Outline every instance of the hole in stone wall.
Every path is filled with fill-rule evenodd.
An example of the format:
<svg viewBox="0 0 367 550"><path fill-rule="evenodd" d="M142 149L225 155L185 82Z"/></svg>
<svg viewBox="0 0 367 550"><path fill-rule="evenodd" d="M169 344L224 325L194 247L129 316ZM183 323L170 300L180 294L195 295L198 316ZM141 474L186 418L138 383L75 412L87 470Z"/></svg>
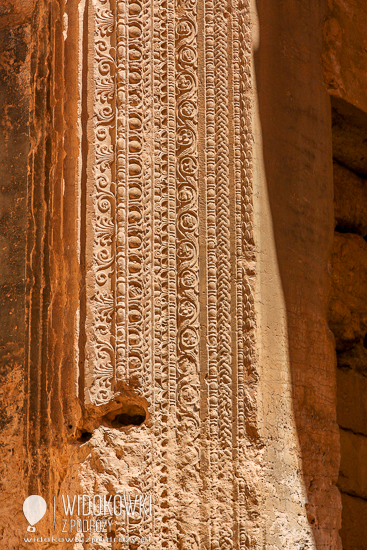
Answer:
<svg viewBox="0 0 367 550"><path fill-rule="evenodd" d="M92 438L93 434L90 432L85 431L84 433L83 431L78 439L81 443L83 443L87 442Z"/></svg>
<svg viewBox="0 0 367 550"><path fill-rule="evenodd" d="M355 233L357 232L353 226L347 224L341 225L343 224L339 223L335 226L335 232L342 233Z"/></svg>
<svg viewBox="0 0 367 550"><path fill-rule="evenodd" d="M135 403L129 403L125 403L118 409L109 413L103 417L104 422L109 426L113 428L123 428L131 426L141 426L145 422L146 418L146 411L142 406Z"/></svg>

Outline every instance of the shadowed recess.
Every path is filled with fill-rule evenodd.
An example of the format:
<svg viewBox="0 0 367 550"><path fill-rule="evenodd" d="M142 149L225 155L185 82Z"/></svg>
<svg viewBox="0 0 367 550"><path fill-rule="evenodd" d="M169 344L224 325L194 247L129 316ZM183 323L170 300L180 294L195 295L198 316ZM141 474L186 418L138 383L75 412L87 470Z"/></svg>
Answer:
<svg viewBox="0 0 367 550"><path fill-rule="evenodd" d="M145 409L141 406L136 404L125 403L122 407L116 410L105 415L103 418L104 423L113 428L122 428L130 426L139 426L143 424L146 419L146 413Z"/></svg>
<svg viewBox="0 0 367 550"><path fill-rule="evenodd" d="M81 443L85 443L89 441L92 438L93 434L89 432L85 431L84 433L83 431L78 439Z"/></svg>

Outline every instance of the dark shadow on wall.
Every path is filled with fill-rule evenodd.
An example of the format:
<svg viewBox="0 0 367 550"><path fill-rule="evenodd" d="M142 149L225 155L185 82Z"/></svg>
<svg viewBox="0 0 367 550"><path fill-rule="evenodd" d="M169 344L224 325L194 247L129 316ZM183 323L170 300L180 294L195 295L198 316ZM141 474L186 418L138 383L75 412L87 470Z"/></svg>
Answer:
<svg viewBox="0 0 367 550"><path fill-rule="evenodd" d="M334 200L335 226L334 247L332 259L332 283L329 304L329 326L334 335L337 355L337 421L340 428L340 472L337 486L341 492L342 502L342 528L340 533L344 550L365 550L367 537L367 493L365 481L367 477L367 464L364 451L367 445L367 242L367 114L341 98L331 97L332 115L332 131L334 170Z"/></svg>
<svg viewBox="0 0 367 550"><path fill-rule="evenodd" d="M337 548L340 511L339 496L335 486L339 464L339 439L336 422L335 397L335 358L332 337L327 325L327 307L330 283L328 268L333 242L333 197L330 101L323 84L321 60L322 48L322 31L327 5L326 1L310 0L306 2L257 0L260 35L260 44L255 54L255 69L263 144L264 166L275 240L276 253L284 295L287 319L289 352L295 422L301 450L303 477L308 499L307 514L318 550Z"/></svg>

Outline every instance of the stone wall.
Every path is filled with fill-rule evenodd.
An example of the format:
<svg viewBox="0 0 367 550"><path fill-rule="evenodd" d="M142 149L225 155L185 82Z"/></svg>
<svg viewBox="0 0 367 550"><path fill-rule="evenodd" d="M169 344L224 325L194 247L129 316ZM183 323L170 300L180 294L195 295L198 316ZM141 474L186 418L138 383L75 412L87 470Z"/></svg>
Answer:
<svg viewBox="0 0 367 550"><path fill-rule="evenodd" d="M340 428L341 448L341 460L338 485L342 495L342 525L341 534L344 550L363 548L365 544L366 532L365 480L367 473L365 456L366 436L366 414L365 416L367 354L366 347L367 318L366 273L367 251L365 220L366 197L367 153L366 143L367 133L367 118L365 113L340 99L333 98L333 130L335 229L333 257L332 259L333 281L329 305L329 324L334 334L337 354L337 417Z"/></svg>
<svg viewBox="0 0 367 550"><path fill-rule="evenodd" d="M341 460L338 484L342 495L342 522L341 537L345 550L364 548L366 537L365 527L367 518L364 497L364 482L365 472L363 446L366 428L364 411L365 393L364 374L365 352L364 344L365 332L365 299L364 295L366 248L365 236L366 174L366 115L367 111L366 86L366 69L367 63L365 27L367 22L367 13L364 3L357 0L346 3L334 0L329 5L329 9L323 32L324 40L323 63L325 84L332 97L333 117L334 195L336 233L332 263L333 281L329 309L330 327L334 332L337 355L337 414L341 440Z"/></svg>

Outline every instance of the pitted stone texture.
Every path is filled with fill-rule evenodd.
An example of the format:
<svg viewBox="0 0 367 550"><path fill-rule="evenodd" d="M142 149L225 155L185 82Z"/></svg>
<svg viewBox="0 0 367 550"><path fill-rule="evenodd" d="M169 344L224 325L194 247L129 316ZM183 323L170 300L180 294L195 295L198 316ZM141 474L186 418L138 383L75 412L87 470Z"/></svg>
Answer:
<svg viewBox="0 0 367 550"><path fill-rule="evenodd" d="M0 7L0 29L18 26L24 24L30 20L32 13L36 0L2 0Z"/></svg>
<svg viewBox="0 0 367 550"><path fill-rule="evenodd" d="M93 437L78 449L74 447L70 452L70 459L67 476L62 484L62 492L66 494L73 494L77 490L82 494L90 495L93 499L94 494L113 496L117 494L129 494L134 501L133 495L140 494L151 495L153 501L155 497L150 484L142 485L146 470L149 466L149 461L152 445L152 439L145 434L142 438L139 429L132 428L129 434L105 427L100 427L93 432ZM107 514L108 519L113 522L112 529L116 537L123 536L131 536L148 537L153 535L153 521L157 522L159 518L150 516L148 506L147 514L136 514L134 518L126 521L125 512L118 516L113 514ZM165 474L173 481L175 467L172 465L171 471ZM97 544L91 548L112 548L109 544L102 545ZM154 508L154 512L164 503L157 499ZM151 545L157 544L158 533Z"/></svg>

